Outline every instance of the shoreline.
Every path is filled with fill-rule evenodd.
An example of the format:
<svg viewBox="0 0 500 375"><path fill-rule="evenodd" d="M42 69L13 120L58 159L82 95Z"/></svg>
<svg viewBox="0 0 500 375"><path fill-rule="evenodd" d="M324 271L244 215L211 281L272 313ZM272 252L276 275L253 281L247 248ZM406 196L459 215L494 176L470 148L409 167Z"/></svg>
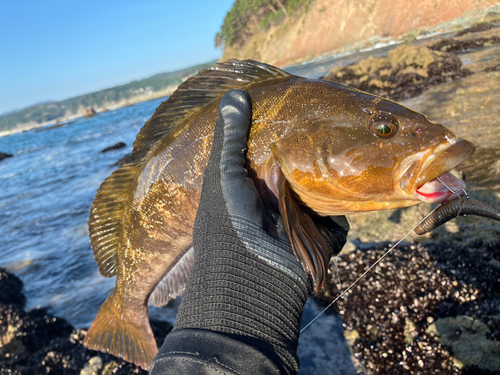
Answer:
<svg viewBox="0 0 500 375"><path fill-rule="evenodd" d="M131 100L118 102L106 103L109 105L94 108L96 115L94 117L102 113L113 111L129 106L154 100L168 97L175 91L178 86L173 87L169 86L167 89L149 94L135 97ZM73 115L67 116L61 119L53 120L40 123L23 123L17 128L6 131L0 131L0 137L8 136L14 134L53 125L64 124L84 117L83 110L78 113Z"/></svg>
<svg viewBox="0 0 500 375"><path fill-rule="evenodd" d="M278 24L272 24L266 28L250 28L251 33L243 44L225 47L222 59L237 58L249 58L280 67L300 64L313 59L329 56L352 50L358 51L371 47L379 42L398 41L424 34L440 34L466 28L474 23L487 21L487 19L500 13L500 8L498 4L479 3L471 1L459 3L445 0L438 2L425 1L419 3L412 0L411 5L405 2L403 8L389 12L384 9L396 6L384 1L372 4L342 1L333 6L326 0L321 0L288 16Z"/></svg>

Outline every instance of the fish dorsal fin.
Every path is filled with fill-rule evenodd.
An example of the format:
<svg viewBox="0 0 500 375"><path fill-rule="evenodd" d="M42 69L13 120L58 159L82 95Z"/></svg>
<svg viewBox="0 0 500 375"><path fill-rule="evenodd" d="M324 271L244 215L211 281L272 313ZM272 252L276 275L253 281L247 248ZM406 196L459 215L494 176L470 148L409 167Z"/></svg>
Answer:
<svg viewBox="0 0 500 375"><path fill-rule="evenodd" d="M317 292L324 289L327 275L327 268L330 256L330 251L327 242L320 233L311 217L303 210L293 197L290 186L283 174L279 179L279 208L284 224L287 233L290 239L294 253L297 258L301 263L306 274L311 277L313 283L314 291Z"/></svg>
<svg viewBox="0 0 500 375"><path fill-rule="evenodd" d="M198 75L187 80L165 101L158 107L151 119L147 121L136 138L130 163L124 165L115 171L102 183L92 204L89 220L89 232L94 255L102 275L106 277L111 277L116 275L118 255L123 239L123 219L129 196L132 192L134 183L144 164L148 160L147 155L156 145L187 118L197 112L205 106L221 98L227 90L238 88L245 89L249 84L273 79L290 77L291 75L276 67L250 60L241 61L237 60L230 60L201 71Z"/></svg>
<svg viewBox="0 0 500 375"><path fill-rule="evenodd" d="M188 79L164 102L157 108L155 114L145 124L138 135L134 144L133 160L144 157L151 147L161 139L186 118L208 104L221 98L227 90L238 88L243 89L250 84L271 79L290 77L291 75L280 69L269 65L251 60L242 61L233 59L222 63L218 63L213 66L202 71L197 75Z"/></svg>

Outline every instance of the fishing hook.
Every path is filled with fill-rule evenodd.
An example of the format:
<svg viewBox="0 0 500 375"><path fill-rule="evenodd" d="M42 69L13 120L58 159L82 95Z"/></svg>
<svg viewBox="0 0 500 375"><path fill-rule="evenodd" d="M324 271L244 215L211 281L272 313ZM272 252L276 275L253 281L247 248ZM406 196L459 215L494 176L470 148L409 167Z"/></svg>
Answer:
<svg viewBox="0 0 500 375"><path fill-rule="evenodd" d="M450 188L447 184L438 177L437 176L437 180L443 184L448 190L454 194L458 194L457 195L460 200L464 195L467 199L471 199L470 198L465 189L461 188L457 190L454 190ZM464 205L464 202L462 202L462 207L461 205L460 209L457 214L457 218L459 217L461 212ZM460 192L463 192L463 195L460 195Z"/></svg>

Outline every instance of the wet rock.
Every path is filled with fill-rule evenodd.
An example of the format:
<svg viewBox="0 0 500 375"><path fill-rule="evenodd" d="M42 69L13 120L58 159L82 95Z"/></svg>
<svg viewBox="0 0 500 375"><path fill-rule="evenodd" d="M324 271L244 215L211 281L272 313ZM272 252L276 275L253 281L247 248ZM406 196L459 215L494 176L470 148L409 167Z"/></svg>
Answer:
<svg viewBox="0 0 500 375"><path fill-rule="evenodd" d="M112 361L105 365L102 371L101 375L111 375L115 374L115 370L119 368L118 362Z"/></svg>
<svg viewBox="0 0 500 375"><path fill-rule="evenodd" d="M405 344L410 345L413 341L416 336L418 336L418 332L416 327L412 320L408 318L405 319L404 334L404 338Z"/></svg>
<svg viewBox="0 0 500 375"><path fill-rule="evenodd" d="M500 270L500 261L499 261L495 259L491 259L488 263L493 266Z"/></svg>
<svg viewBox="0 0 500 375"><path fill-rule="evenodd" d="M130 162L131 162L132 158L132 154L127 154L112 165L112 167L120 167Z"/></svg>
<svg viewBox="0 0 500 375"><path fill-rule="evenodd" d="M463 69L461 60L454 54L439 51L435 51L423 46L415 46L403 45L389 52L388 57L380 58L371 57L356 64L345 67L339 67L334 69L322 79L335 81L368 92L395 100L413 97L419 95L430 87L461 78L471 74L468 69Z"/></svg>
<svg viewBox="0 0 500 375"><path fill-rule="evenodd" d="M484 70L486 72L493 72L500 71L500 64L496 65L492 67L489 67Z"/></svg>
<svg viewBox="0 0 500 375"><path fill-rule="evenodd" d="M466 29L460 31L455 34L456 37L471 33L479 32L492 29L495 26L491 23L487 22L482 22L474 25Z"/></svg>
<svg viewBox="0 0 500 375"><path fill-rule="evenodd" d="M461 52L500 43L500 36L493 36L491 37L483 37L470 40L444 39L428 47L433 50L445 52Z"/></svg>
<svg viewBox="0 0 500 375"><path fill-rule="evenodd" d="M346 329L343 334L348 343L352 346L356 341L356 340L360 338L360 336L357 330L353 329Z"/></svg>
<svg viewBox="0 0 500 375"><path fill-rule="evenodd" d="M16 333L17 331L15 326L11 325L0 326L0 355L14 355L16 356L24 354L26 351L26 349L19 338L16 337Z"/></svg>
<svg viewBox="0 0 500 375"><path fill-rule="evenodd" d="M0 268L0 373L31 375L40 374L67 375L92 374L111 375L147 374L147 372L134 365L117 358L111 355L86 349L82 344L87 331L81 329L75 329L65 320L54 316L42 308L34 309L27 312L23 309L25 298L22 292L22 283L18 278ZM161 346L165 337L172 327L169 323L151 320L151 325L157 341Z"/></svg>
<svg viewBox="0 0 500 375"><path fill-rule="evenodd" d="M356 332L351 348L354 354L370 372L386 374L436 373L443 374L497 374L495 358L491 355L496 349L498 358L500 338L500 318L498 312L500 308L498 270L491 260L500 258L500 244L485 244L479 241L465 247L432 244L426 245L410 245L393 250L381 261L359 282L351 287L345 298L338 300L334 306L341 317L348 332ZM465 362L456 356L453 347L441 342L428 328L442 319L460 320L471 335L481 335L481 339L467 334L463 337L476 349L481 345L481 360ZM365 251L358 250L346 255L340 255L337 260L343 291L349 286L385 253L386 249L376 247ZM330 302L340 294L334 276L327 287L327 293L321 293L317 296ZM451 332L451 338L459 339L463 332ZM464 340L462 351L468 346Z"/></svg>
<svg viewBox="0 0 500 375"><path fill-rule="evenodd" d="M23 308L25 304L25 297L22 291L23 287L23 283L19 278L0 267L0 305L12 305L19 308Z"/></svg>
<svg viewBox="0 0 500 375"><path fill-rule="evenodd" d="M23 314L23 311L12 312L11 316L15 319L10 321L17 327L16 336L22 337L22 342L28 351L35 352L63 338L69 337L74 328L64 319L55 317L48 313L46 309L42 308L37 308Z"/></svg>
<svg viewBox="0 0 500 375"><path fill-rule="evenodd" d="M82 115L85 117L92 117L96 115L96 111L91 107L88 107L84 109Z"/></svg>
<svg viewBox="0 0 500 375"><path fill-rule="evenodd" d="M101 153L103 153L114 150L120 149L126 147L126 144L122 142L119 142L114 145L106 148L101 151Z"/></svg>
<svg viewBox="0 0 500 375"><path fill-rule="evenodd" d="M497 357L500 352L500 341L495 341L488 339L487 335L491 332L486 324L469 316L456 316L458 317L443 318L438 320L427 328L426 333L438 337L440 342L451 349L455 364L460 368L469 366L473 366L495 372L500 372L500 359Z"/></svg>
<svg viewBox="0 0 500 375"><path fill-rule="evenodd" d="M6 158L13 157L13 155L1 152L0 153L0 161L4 160Z"/></svg>

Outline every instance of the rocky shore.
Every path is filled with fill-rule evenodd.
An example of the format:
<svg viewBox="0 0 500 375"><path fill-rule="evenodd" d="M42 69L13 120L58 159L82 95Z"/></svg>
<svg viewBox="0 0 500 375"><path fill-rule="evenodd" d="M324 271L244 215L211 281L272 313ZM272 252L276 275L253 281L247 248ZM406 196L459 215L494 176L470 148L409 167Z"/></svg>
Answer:
<svg viewBox="0 0 500 375"><path fill-rule="evenodd" d="M0 267L0 374L37 375L45 374L64 375L110 375L147 374L147 372L127 362L121 360L111 355L86 349L83 345L83 340L86 334L86 330L81 328L76 329L64 319L53 316L43 308L38 308L27 311L24 309L25 299L23 292L23 283L15 276ZM161 346L166 335L172 328L169 323L152 320L151 325L157 341Z"/></svg>
<svg viewBox="0 0 500 375"><path fill-rule="evenodd" d="M500 270L500 244L486 244L478 241L466 247L431 244L399 247L391 252L370 272L347 292L346 298L339 298L334 307L344 321L345 334L355 358L361 362L368 373L393 374L496 374L500 373ZM330 282L325 293L318 294L319 298L330 302L349 286L386 252L388 248L376 247L366 250L358 250L339 257L337 265L342 286L340 290L333 265Z"/></svg>
<svg viewBox="0 0 500 375"><path fill-rule="evenodd" d="M364 374L500 374L500 285L500 244L486 244L478 241L466 247L436 245L407 245L393 250L363 279L349 290L346 297L338 300L333 306L343 320L344 334L354 357L361 364L357 370ZM87 350L82 343L86 333L85 329L72 327L66 320L54 316L42 308L24 311L25 298L22 291L22 282L11 273L0 268L0 374L75 374L79 375L148 374L143 370L108 354ZM387 248L375 247L339 256L337 260L338 275L332 265L327 291L315 297L329 302L345 289L386 252ZM152 321L153 331L160 346L171 327L167 322Z"/></svg>
<svg viewBox="0 0 500 375"><path fill-rule="evenodd" d="M436 42L429 42L420 46L408 45L404 44L389 52L387 57L365 59L356 64L344 67L338 67L322 78L340 83L377 95L397 101L414 97L421 94L430 88L448 82L464 78L474 73L464 66L457 53L492 45L500 44L500 36L498 30L487 31L498 27L498 21L482 23L456 33L455 37L442 39ZM484 67L484 72L497 71L498 65Z"/></svg>
<svg viewBox="0 0 500 375"><path fill-rule="evenodd" d="M350 52L373 47L378 44L396 41L405 41L413 37L463 29L471 24L485 20L498 14L498 4L494 2L467 0L458 2L450 0L406 0L402 1L384 0L374 2L341 0L333 3L328 0L317 0L313 2L303 1L294 2L304 5L264 27L258 27L251 17L245 26L248 36L240 43L230 46L225 46L222 61L232 58L248 58L279 66L293 65L320 57L325 57L340 53Z"/></svg>

